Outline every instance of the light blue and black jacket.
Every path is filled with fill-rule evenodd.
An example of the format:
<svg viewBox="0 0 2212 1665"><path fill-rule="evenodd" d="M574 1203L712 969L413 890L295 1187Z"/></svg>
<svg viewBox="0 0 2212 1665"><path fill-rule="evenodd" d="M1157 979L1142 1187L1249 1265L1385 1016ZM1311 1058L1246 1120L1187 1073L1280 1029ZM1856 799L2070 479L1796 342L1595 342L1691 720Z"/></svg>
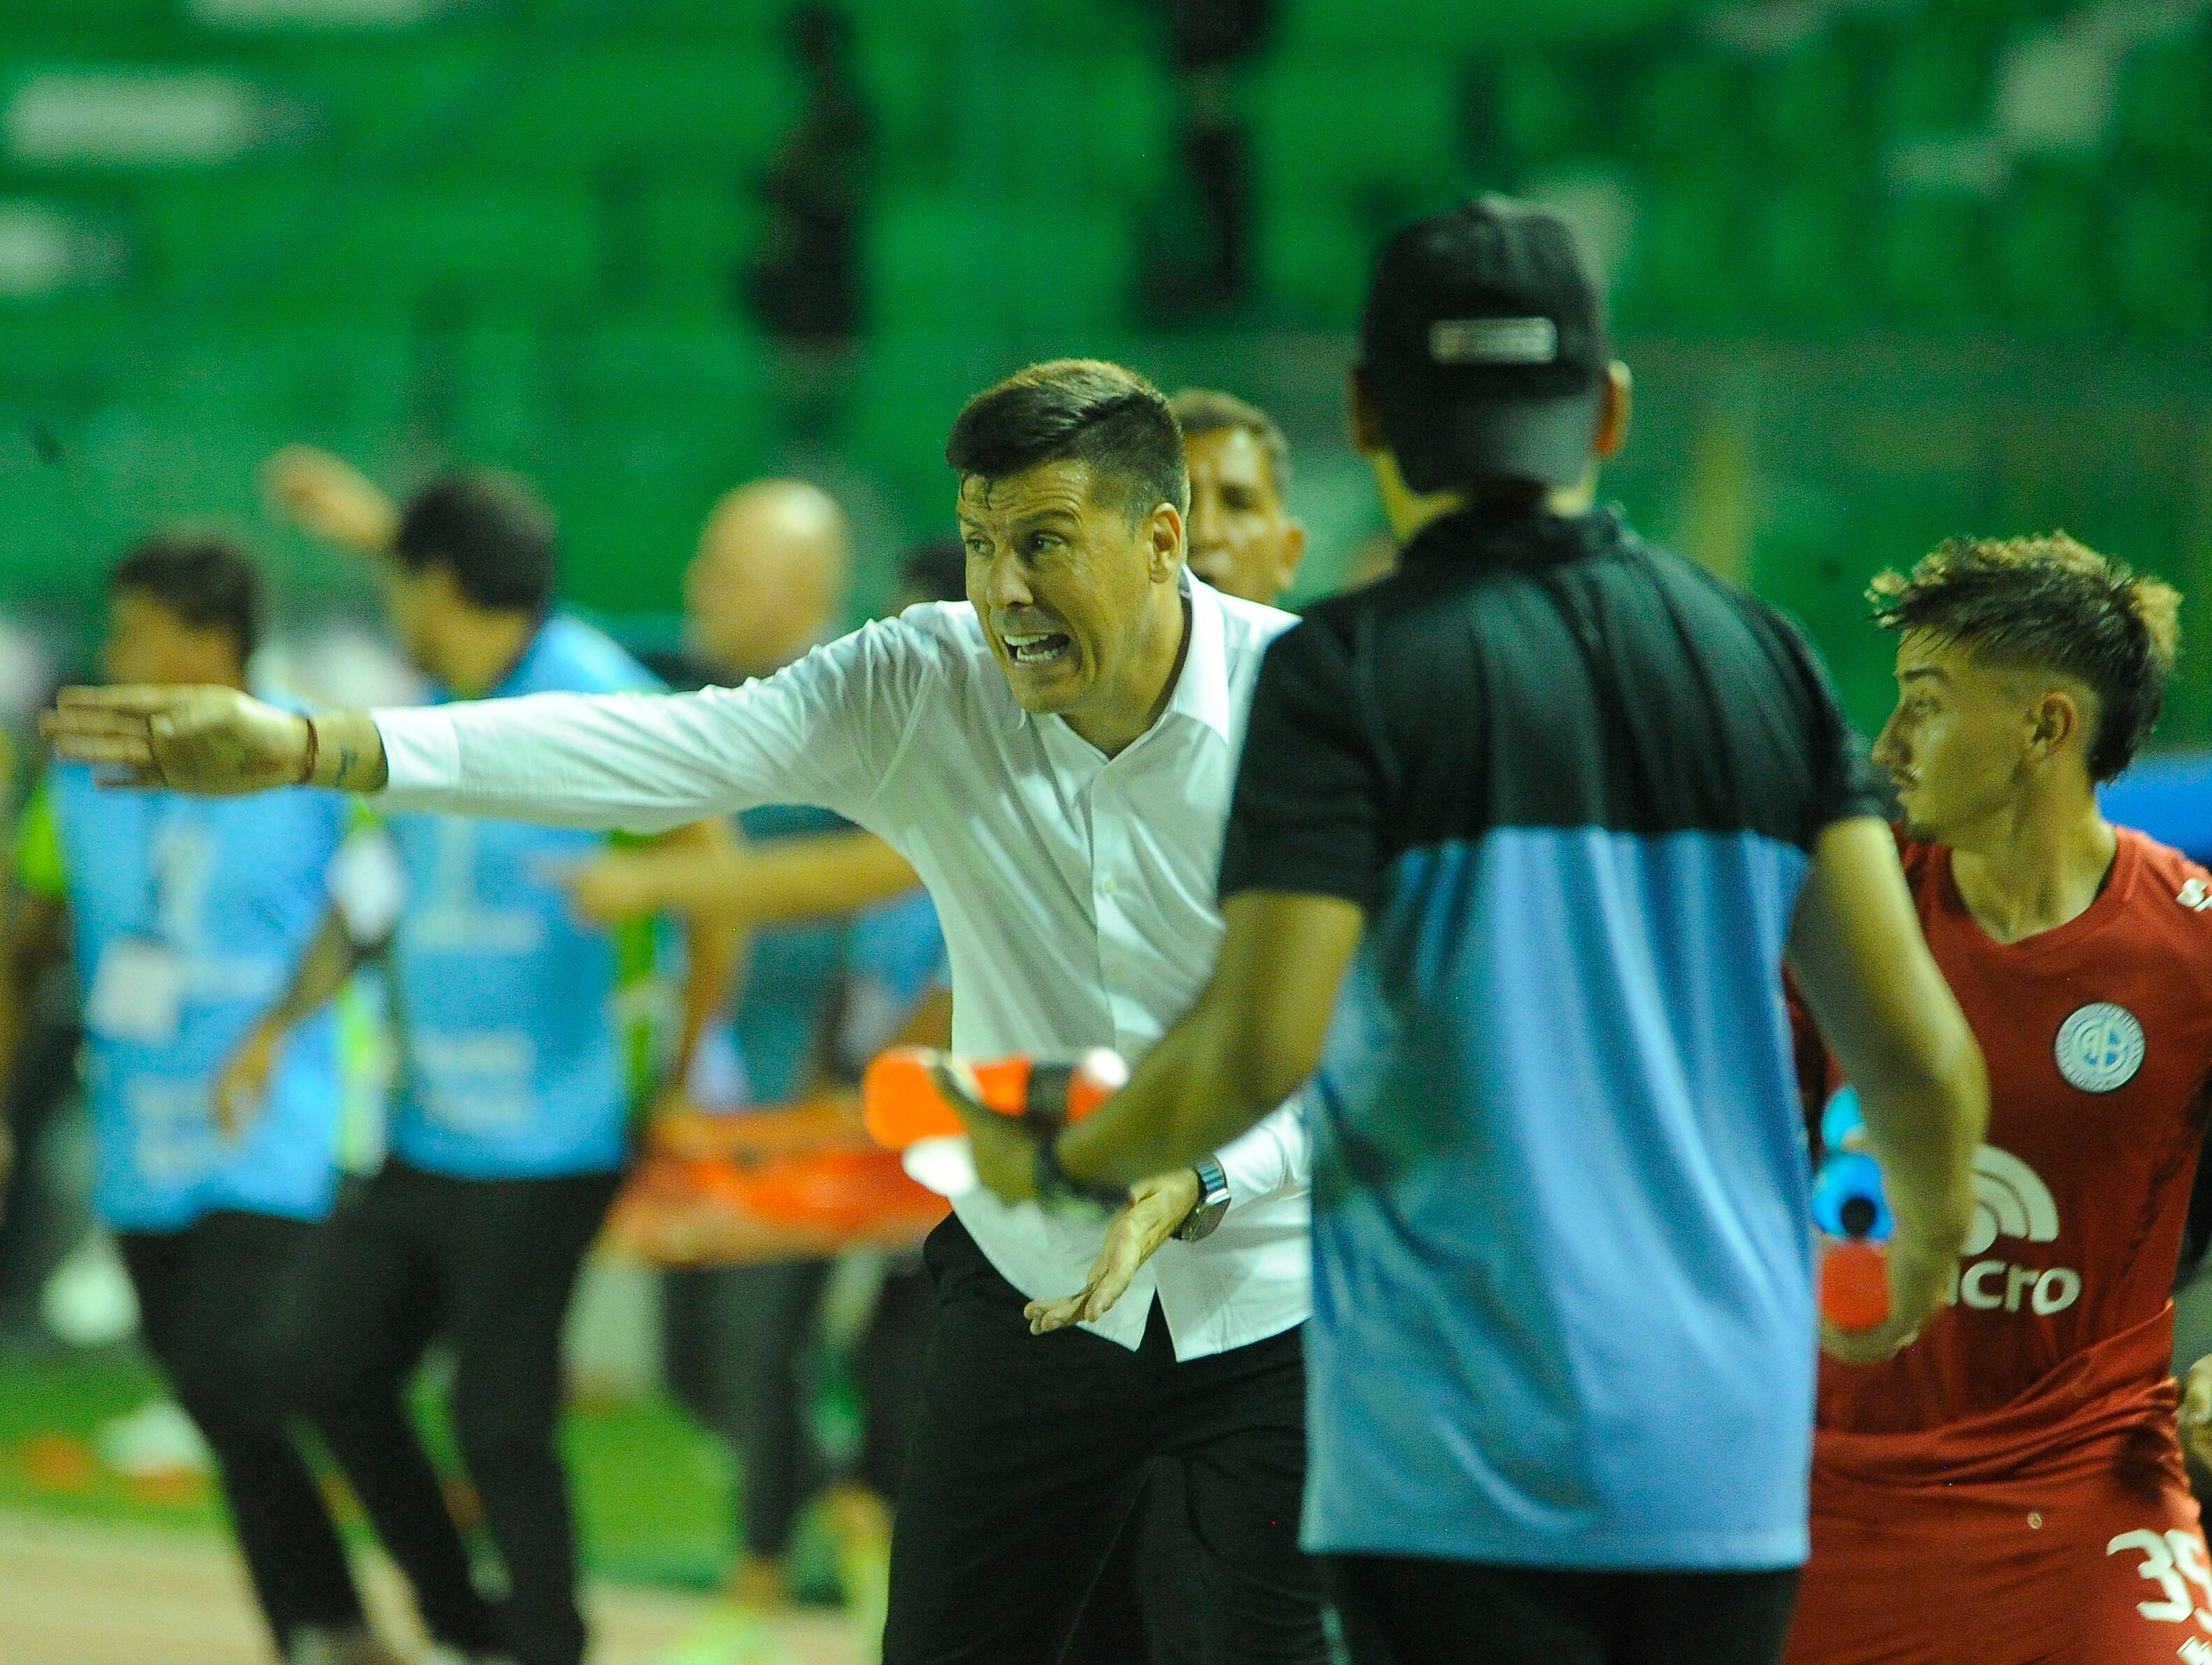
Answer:
<svg viewBox="0 0 2212 1665"><path fill-rule="evenodd" d="M1802 1559L1815 1359L1807 1173L1779 970L1809 851L1826 824L1880 811L1864 761L1813 651L1787 620L1597 514L1495 522L1455 515L1425 530L1392 579L1322 604L1273 646L1259 681L1224 859L1223 898L1253 888L1341 897L1365 910L1367 932L1340 1002L1314 1103L1316 1315L1310 1332L1310 1548L1578 1568L1754 1570Z"/></svg>

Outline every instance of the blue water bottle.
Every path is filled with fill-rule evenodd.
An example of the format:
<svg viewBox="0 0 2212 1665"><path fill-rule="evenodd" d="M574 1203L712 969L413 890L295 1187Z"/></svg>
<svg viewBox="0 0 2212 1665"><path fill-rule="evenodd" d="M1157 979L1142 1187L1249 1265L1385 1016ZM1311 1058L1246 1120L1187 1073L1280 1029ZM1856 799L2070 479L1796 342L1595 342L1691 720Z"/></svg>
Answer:
<svg viewBox="0 0 2212 1665"><path fill-rule="evenodd" d="M1822 1158L1815 1175L1812 1204L1814 1222L1826 1239L1820 1266L1820 1300L1823 1315L1840 1329L1856 1330L1875 1328L1888 1316L1887 1261L1880 1246L1891 1237L1894 1222L1884 1193L1880 1164L1863 1147L1864 1123L1857 1093L1847 1085L1832 1095L1823 1112L1820 1131Z"/></svg>

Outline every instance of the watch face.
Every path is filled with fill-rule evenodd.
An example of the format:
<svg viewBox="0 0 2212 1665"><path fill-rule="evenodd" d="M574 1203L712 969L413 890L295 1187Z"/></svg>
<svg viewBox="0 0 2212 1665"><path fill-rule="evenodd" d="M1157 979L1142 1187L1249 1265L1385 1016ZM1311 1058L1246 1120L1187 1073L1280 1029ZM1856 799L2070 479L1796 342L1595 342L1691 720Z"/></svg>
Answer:
<svg viewBox="0 0 2212 1665"><path fill-rule="evenodd" d="M1200 1201L1173 1235L1183 1241L1194 1243L1210 1234L1227 1211L1230 1201L1225 1184L1208 1175L1204 1181L1207 1188Z"/></svg>

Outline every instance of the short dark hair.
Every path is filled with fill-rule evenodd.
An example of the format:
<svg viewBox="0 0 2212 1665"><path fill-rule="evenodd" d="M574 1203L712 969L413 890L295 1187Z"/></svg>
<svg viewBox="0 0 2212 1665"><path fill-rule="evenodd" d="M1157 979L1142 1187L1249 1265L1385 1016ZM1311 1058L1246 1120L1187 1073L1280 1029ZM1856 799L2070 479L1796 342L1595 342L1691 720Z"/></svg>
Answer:
<svg viewBox="0 0 2212 1665"><path fill-rule="evenodd" d="M203 532L173 532L151 536L131 547L111 570L107 584L111 596L126 592L156 602L194 629L222 629L231 635L241 663L251 658L260 641L263 606L262 581L253 556L242 543L228 536Z"/></svg>
<svg viewBox="0 0 2212 1665"><path fill-rule="evenodd" d="M406 506L393 542L393 555L404 568L416 573L435 565L449 570L464 599L482 608L543 613L551 605L558 569L556 529L553 515L524 481L502 471L469 468L443 475L417 493Z"/></svg>
<svg viewBox="0 0 2212 1665"><path fill-rule="evenodd" d="M1176 413L1159 390L1135 372L1103 360L1063 360L1035 364L972 397L955 421L946 445L946 460L964 479L1002 480L1046 462L1073 459L1090 465L1099 497L1113 502L1133 520L1165 501L1188 512L1188 478Z"/></svg>
<svg viewBox="0 0 2212 1665"><path fill-rule="evenodd" d="M904 589L933 602L957 602L965 598L965 546L958 538L942 538L913 547L900 559L898 577Z"/></svg>
<svg viewBox="0 0 2212 1665"><path fill-rule="evenodd" d="M1234 429L1249 434L1266 456L1271 486L1278 499L1286 500L1290 488L1291 463L1287 439L1273 418L1259 407L1222 391L1189 387L1174 393L1170 402L1186 441L1212 433Z"/></svg>
<svg viewBox="0 0 2212 1665"><path fill-rule="evenodd" d="M2178 649L2179 595L2172 587L2093 550L2062 532L2008 539L1950 538L1919 561L1908 574L1887 571L1874 580L1868 594L1875 621L1886 630L1928 632L1993 665L2062 673L2087 686L2097 700L2096 726L2087 759L2093 780L2107 781L2125 769L2155 724Z"/></svg>

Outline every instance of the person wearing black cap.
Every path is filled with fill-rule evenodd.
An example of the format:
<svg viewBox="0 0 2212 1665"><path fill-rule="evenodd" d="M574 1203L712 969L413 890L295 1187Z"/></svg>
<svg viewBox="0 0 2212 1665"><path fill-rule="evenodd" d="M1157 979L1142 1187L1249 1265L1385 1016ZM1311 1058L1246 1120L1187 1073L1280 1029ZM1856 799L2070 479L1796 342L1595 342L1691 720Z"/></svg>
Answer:
<svg viewBox="0 0 2212 1665"><path fill-rule="evenodd" d="M979 1172L1001 1196L1072 1203L1228 1138L1313 1075L1315 1315L1310 1324L1306 1547L1326 1556L1349 1656L1362 1665L1771 1665L1781 1656L1806 1531L1815 1335L1808 1172L1780 978L1786 958L1827 1033L1843 1034L1897 1220L1885 1323L1822 1339L1846 1359L1888 1357L1933 1311L1973 1214L1971 1159L1987 1109L1980 1055L1920 936L1869 768L1812 649L1780 615L1643 542L1593 499L1598 464L1623 439L1630 378L1609 354L1597 294L1563 221L1495 197L1407 227L1380 257L1352 380L1353 427L1407 551L1397 576L1318 605L1270 646L1255 693L1219 875L1226 929L1212 979L1108 1106L1048 1140L994 1115L970 1116Z"/></svg>

